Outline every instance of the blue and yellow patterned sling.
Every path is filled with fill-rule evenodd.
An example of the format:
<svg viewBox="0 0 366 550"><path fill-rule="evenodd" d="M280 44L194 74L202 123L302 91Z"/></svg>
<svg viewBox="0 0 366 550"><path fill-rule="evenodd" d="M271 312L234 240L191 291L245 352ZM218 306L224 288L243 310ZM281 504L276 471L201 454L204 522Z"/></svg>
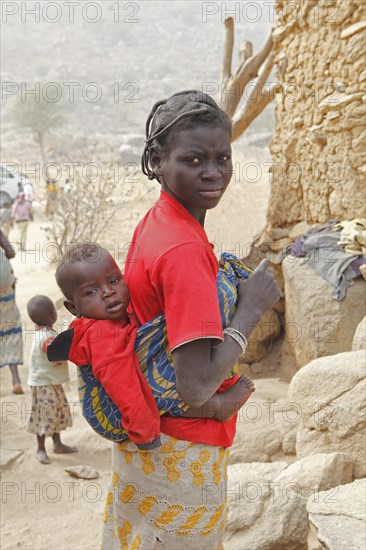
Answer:
<svg viewBox="0 0 366 550"><path fill-rule="evenodd" d="M181 415L187 407L177 395L175 373L168 347L166 324L164 315L162 313L138 329L135 347L141 369L150 386L161 415L168 412L175 416ZM78 367L79 395L83 415L94 431L108 440L120 442L128 438L127 431L122 428L121 423L122 416L118 408L105 391L102 385L94 376L90 365ZM233 255L228 253L222 253L219 262L219 271L217 277L217 287L222 323L224 328L228 325L236 309L238 281L247 278L251 272L248 268ZM236 365L228 378L234 376L238 370Z"/></svg>

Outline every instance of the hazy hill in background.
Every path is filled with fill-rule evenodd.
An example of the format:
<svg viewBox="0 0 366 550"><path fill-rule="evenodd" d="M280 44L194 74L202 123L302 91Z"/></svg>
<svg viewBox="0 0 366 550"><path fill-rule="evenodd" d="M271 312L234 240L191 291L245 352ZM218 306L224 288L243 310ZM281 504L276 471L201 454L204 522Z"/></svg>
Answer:
<svg viewBox="0 0 366 550"><path fill-rule="evenodd" d="M109 135L115 143L123 133L143 133L146 117L154 101L182 89L200 89L212 91L218 89L223 41L223 20L230 10L236 10L236 51L244 38L252 40L256 49L262 42L273 24L269 5L245 10L247 2L203 2L189 1L98 2L98 11L94 2L81 1L72 14L66 2L57 2L44 3L30 2L6 3L19 6L16 14L3 14L1 46L2 52L1 74L3 83L10 82L19 87L17 94L3 96L2 120L3 124L3 147L6 152L6 137L14 133L10 112L12 103L27 83L38 81L42 87L54 81L59 85L68 121L60 130L60 134L77 136L99 134ZM262 131L273 128L273 106L269 106L251 129Z"/></svg>

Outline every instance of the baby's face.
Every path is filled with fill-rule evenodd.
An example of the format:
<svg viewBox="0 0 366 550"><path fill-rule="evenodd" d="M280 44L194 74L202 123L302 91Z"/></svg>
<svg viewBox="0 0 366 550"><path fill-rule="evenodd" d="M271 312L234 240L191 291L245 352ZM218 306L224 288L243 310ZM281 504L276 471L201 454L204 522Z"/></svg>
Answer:
<svg viewBox="0 0 366 550"><path fill-rule="evenodd" d="M95 261L87 260L73 264L70 273L74 287L72 307L68 309L75 315L79 317L86 317L99 320L104 319L120 319L126 315L129 298L129 294L128 289L121 272L111 255L102 250L99 258Z"/></svg>

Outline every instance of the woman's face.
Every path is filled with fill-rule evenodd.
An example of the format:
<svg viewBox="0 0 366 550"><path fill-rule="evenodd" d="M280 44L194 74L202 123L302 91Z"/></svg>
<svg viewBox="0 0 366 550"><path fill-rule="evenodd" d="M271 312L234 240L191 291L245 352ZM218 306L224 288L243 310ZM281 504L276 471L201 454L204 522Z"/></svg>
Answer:
<svg viewBox="0 0 366 550"><path fill-rule="evenodd" d="M230 181L232 174L231 145L229 131L221 127L202 126L193 129L183 130L176 136L170 152L166 157L159 157L154 170L158 176L163 190L175 198L198 220L202 220L206 211L217 206L221 199Z"/></svg>

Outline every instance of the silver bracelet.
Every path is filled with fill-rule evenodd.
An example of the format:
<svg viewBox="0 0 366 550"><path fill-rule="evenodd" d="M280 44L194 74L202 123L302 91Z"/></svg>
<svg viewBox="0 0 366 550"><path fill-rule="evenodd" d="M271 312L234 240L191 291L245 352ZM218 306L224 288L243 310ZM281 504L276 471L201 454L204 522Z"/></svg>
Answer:
<svg viewBox="0 0 366 550"><path fill-rule="evenodd" d="M239 331L238 330L231 327L228 327L224 329L223 333L229 336L235 340L240 346L243 354L245 353L248 343L246 337Z"/></svg>

